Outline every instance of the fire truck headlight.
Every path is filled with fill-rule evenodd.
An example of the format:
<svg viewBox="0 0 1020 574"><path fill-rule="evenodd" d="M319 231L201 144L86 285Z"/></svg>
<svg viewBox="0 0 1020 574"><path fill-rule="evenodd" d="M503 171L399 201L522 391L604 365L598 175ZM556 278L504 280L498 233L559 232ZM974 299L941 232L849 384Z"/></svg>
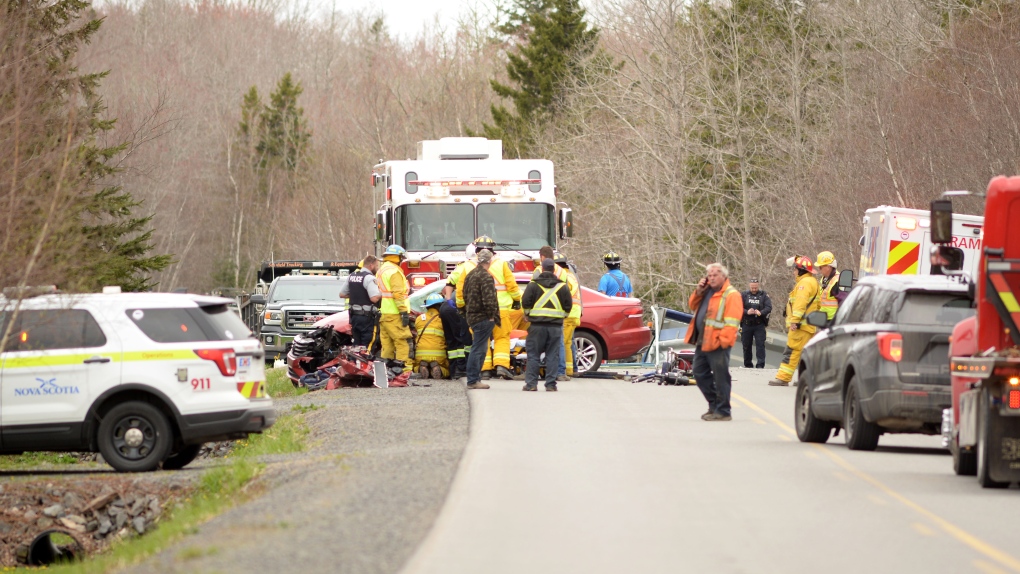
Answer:
<svg viewBox="0 0 1020 574"><path fill-rule="evenodd" d="M508 186L503 186L501 190L501 195L504 197L523 197L525 194L526 186L520 185L510 185Z"/></svg>
<svg viewBox="0 0 1020 574"><path fill-rule="evenodd" d="M444 198L449 196L449 188L444 186L430 186L427 190L426 195L430 198Z"/></svg>

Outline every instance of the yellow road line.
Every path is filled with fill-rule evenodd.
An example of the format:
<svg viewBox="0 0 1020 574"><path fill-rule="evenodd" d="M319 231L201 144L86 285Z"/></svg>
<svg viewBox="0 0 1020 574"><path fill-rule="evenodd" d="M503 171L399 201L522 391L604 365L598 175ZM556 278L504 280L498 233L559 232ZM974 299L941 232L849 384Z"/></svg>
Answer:
<svg viewBox="0 0 1020 574"><path fill-rule="evenodd" d="M897 492L869 474L857 468L830 449L816 443L807 443L825 455L845 470L926 519L959 542L1013 572L1020 573L1020 560L956 526ZM761 407L737 394L733 393L735 399L785 431L791 435L796 436L794 429Z"/></svg>
<svg viewBox="0 0 1020 574"><path fill-rule="evenodd" d="M919 522L915 522L910 525L919 533L924 536L933 537L937 534L926 525Z"/></svg>

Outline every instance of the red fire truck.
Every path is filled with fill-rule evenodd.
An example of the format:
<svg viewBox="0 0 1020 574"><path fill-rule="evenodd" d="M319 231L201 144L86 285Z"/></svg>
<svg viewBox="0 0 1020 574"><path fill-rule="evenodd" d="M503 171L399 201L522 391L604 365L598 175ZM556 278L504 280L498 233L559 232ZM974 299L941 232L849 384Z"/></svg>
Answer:
<svg viewBox="0 0 1020 574"><path fill-rule="evenodd" d="M545 245L556 246L556 240L573 236L571 210L558 200L552 161L539 159L502 159L502 141L455 137L418 142L417 159L386 161L374 166L371 179L375 204L381 206L376 214L375 237L376 249L379 254L392 242L407 249L407 261L402 265L413 290L445 278L467 255L465 249L477 236L486 235L498 243L497 251L517 271L533 270L541 247Z"/></svg>
<svg viewBox="0 0 1020 574"><path fill-rule="evenodd" d="M1000 177L991 180L987 192L980 264L973 284L977 315L959 323L954 329L950 344L953 404L943 415L943 436L953 455L954 469L960 475L976 475L982 487L1005 487L1011 482L1020 480L1020 305L1017 300L1020 284L1020 177ZM938 200L931 205L932 241L952 250L952 206L949 200Z"/></svg>

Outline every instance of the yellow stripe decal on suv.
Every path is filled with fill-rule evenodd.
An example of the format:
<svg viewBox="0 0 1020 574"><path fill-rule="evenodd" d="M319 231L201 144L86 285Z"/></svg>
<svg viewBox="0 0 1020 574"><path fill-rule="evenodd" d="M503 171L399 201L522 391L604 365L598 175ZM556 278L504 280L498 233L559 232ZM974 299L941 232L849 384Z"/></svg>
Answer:
<svg viewBox="0 0 1020 574"><path fill-rule="evenodd" d="M265 398L264 381L255 381L253 382L240 382L236 383L238 392L247 399L261 398Z"/></svg>
<svg viewBox="0 0 1020 574"><path fill-rule="evenodd" d="M22 357L5 357L2 361L3 368L29 368L46 367L79 364L90 358L98 356L108 358L113 362L130 362L159 361L183 359L196 359L197 355L191 350L167 350L165 351L140 351L108 354L102 353L47 354L38 356ZM9 355L12 351L3 355Z"/></svg>

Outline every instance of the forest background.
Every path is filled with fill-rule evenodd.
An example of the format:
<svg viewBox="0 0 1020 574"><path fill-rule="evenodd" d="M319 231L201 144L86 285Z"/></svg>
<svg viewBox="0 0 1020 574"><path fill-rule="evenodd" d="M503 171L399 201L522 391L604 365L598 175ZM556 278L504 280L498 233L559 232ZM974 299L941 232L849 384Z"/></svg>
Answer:
<svg viewBox="0 0 1020 574"><path fill-rule="evenodd" d="M312 15L280 1L113 0L90 8L101 21L74 59L83 74L109 72L95 81L96 115L116 122L86 131L111 166L81 185L123 194L129 202L108 212L84 210L98 221L130 215L135 227L121 230L124 238L143 239L129 274L137 286L196 291L251 284L262 259L356 257L373 250L369 174L380 159L413 157L417 140L482 133L506 135L508 153L553 159L562 199L574 208L576 236L560 247L581 269L582 283L593 286L603 269L599 258L607 249L621 253L639 296L650 302L680 307L708 261L727 263L737 283L758 275L775 295L793 284L784 259L831 249L843 268L856 268L863 210L883 204L921 208L945 189L983 190L992 175L1020 173L1020 12L1014 2L970 0L596 0L587 12L573 0L531 0L467 10L452 30L425 23L415 38L395 39L382 19L371 13ZM546 70L526 56L537 30L550 23L574 34L551 81L530 83L513 70ZM23 273L25 258L7 258L5 278L57 282L84 272L69 261L60 277L50 277L44 247L31 277ZM1 165L0 200L17 209L20 190ZM12 156L9 120L0 144L0 163ZM38 218L49 208L37 201L24 203ZM60 145L50 145L53 166L60 166ZM0 97L1 123L14 109ZM536 109L518 109L530 97Z"/></svg>

